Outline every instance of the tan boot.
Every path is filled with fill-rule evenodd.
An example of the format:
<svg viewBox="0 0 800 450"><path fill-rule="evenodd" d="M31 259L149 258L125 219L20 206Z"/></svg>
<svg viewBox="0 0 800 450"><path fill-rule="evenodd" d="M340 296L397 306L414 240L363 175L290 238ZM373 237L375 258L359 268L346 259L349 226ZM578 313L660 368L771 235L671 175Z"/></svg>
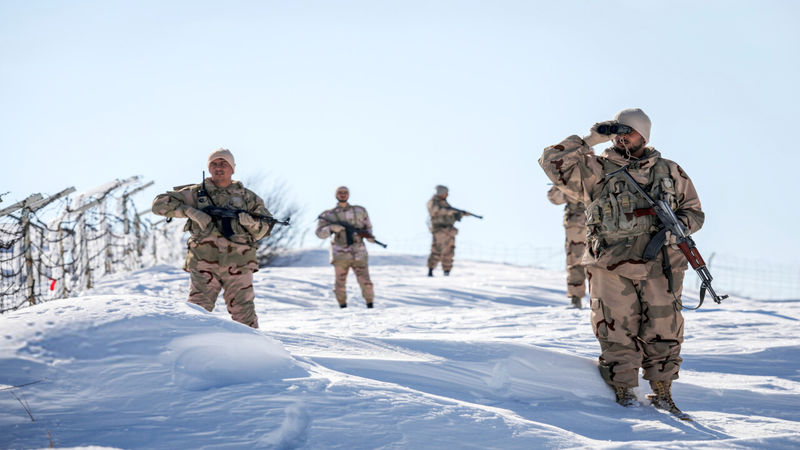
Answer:
<svg viewBox="0 0 800 450"><path fill-rule="evenodd" d="M637 398L633 388L627 387L618 386L614 386L616 397L616 402L621 405L626 407L637 406L640 404Z"/></svg>
<svg viewBox="0 0 800 450"><path fill-rule="evenodd" d="M671 396L671 380L665 380L661 381L650 381L650 386L654 393L647 396L653 406L659 409L662 409L680 417L685 420L692 420L689 416L681 411L675 404Z"/></svg>

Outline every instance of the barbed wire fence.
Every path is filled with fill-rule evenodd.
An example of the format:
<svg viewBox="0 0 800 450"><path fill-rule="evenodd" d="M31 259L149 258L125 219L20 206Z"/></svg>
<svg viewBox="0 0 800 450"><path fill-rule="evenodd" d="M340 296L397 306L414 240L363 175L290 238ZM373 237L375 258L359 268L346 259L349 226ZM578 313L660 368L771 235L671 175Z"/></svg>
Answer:
<svg viewBox="0 0 800 450"><path fill-rule="evenodd" d="M68 196L76 191L71 187L49 197L34 194L21 201L0 210L0 271L2 275L0 286L0 313L39 303L50 299L67 297L84 287L90 289L96 277L136 266L138 238L131 232L130 221L135 220L135 206L132 214L128 214L129 195L147 186L135 186L141 182L139 176L123 180L114 180L69 200ZM140 225L137 229L141 235L142 229ZM121 191L123 196L114 196Z"/></svg>
<svg viewBox="0 0 800 450"><path fill-rule="evenodd" d="M171 221L150 214L150 210L138 211L131 197L154 183L143 183L139 176L111 181L86 192L74 195L75 189L71 187L47 198L38 193L0 210L0 314L54 299L71 297L92 288L100 276L163 264L173 267L182 265L186 255L188 234L184 233L185 218ZM259 265L264 267L283 251L297 242L298 234L287 227L274 227L271 238L261 241L257 253ZM301 212L295 203L285 201L286 189L283 184L270 186L263 198L269 209L281 219Z"/></svg>

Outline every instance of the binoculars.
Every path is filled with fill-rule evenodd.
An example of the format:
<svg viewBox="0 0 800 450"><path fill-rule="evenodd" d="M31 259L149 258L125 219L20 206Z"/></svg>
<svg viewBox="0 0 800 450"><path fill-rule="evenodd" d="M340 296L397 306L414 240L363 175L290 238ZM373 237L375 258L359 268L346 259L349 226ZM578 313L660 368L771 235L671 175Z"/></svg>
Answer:
<svg viewBox="0 0 800 450"><path fill-rule="evenodd" d="M626 134L632 132L633 128L629 126L623 124L615 123L605 123L597 126L597 130L596 131L600 134L605 135L622 134Z"/></svg>

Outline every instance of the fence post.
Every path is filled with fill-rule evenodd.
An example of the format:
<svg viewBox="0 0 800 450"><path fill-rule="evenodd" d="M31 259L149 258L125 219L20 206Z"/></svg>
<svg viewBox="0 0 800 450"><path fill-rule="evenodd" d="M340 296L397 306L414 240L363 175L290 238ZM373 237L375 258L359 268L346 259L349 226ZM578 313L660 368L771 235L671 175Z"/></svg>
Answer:
<svg viewBox="0 0 800 450"><path fill-rule="evenodd" d="M126 235L129 234L129 223L127 211L127 202L129 197L149 187L154 184L154 180L149 182L133 190L122 195L122 212L124 224L124 232ZM138 216L136 214L134 222Z"/></svg>
<svg viewBox="0 0 800 450"><path fill-rule="evenodd" d="M105 274L113 273L113 242L112 227L106 209L106 202L103 202L100 207L104 232L105 234L105 255L106 257L105 262Z"/></svg>
<svg viewBox="0 0 800 450"><path fill-rule="evenodd" d="M27 295L28 303L32 306L36 304L35 295L35 286L33 274L33 261L30 234L30 210L23 208L21 222L23 235L24 255L26 275Z"/></svg>
<svg viewBox="0 0 800 450"><path fill-rule="evenodd" d="M66 278L67 274L66 269L66 264L64 254L65 254L63 226L63 220L59 220L57 224L58 230L57 239L59 243L59 258L61 270L61 275L62 279L59 288L62 292L61 293L61 298L66 298L67 294L67 289Z"/></svg>

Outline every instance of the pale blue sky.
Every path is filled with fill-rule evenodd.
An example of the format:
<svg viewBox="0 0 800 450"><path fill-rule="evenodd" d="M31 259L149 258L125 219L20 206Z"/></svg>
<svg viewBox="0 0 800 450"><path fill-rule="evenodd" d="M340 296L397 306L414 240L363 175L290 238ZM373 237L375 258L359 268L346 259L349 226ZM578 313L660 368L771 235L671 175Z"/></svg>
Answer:
<svg viewBox="0 0 800 450"><path fill-rule="evenodd" d="M542 148L572 134L583 134L595 122L607 119L625 107L642 107L653 120L651 143L693 177L706 214L706 226L695 236L702 252L793 262L798 261L798 207L793 201L800 158L795 140L800 96L800 3L792 1L218 1L0 1L0 140L6 167L0 192L11 191L5 202L17 201L34 192L52 194L71 185L82 191L113 179L140 175L156 184L136 199L143 210L153 196L173 186L199 181L209 151L223 145L237 157L237 179L257 175L283 180L306 213L298 225L309 226L315 214L334 205L333 188L344 183L351 187L352 202L368 207L378 238L388 243L422 239L427 244L424 205L438 183L451 187L451 204L486 215L483 221L465 219L459 239L490 245L561 246L561 209L546 202L547 180L537 164Z"/></svg>

